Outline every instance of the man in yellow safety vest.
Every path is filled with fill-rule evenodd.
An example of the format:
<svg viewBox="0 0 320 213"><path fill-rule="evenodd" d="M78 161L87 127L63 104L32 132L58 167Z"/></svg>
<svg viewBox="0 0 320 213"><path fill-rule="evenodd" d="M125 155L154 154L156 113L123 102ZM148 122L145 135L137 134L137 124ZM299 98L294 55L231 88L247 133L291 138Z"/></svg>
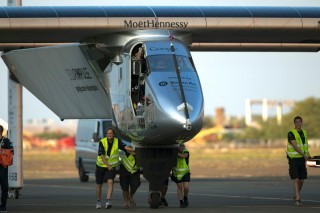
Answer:
<svg viewBox="0 0 320 213"><path fill-rule="evenodd" d="M294 124L295 128L289 131L288 133L287 154L289 166L289 173L290 177L293 181L294 189L294 195L293 197L295 206L300 206L302 205L301 201L300 192L303 186L304 179L307 179L307 173L306 162L310 156L308 149L308 139L307 135L306 130L302 129L302 124L303 122L301 116L296 116L294 119Z"/></svg>
<svg viewBox="0 0 320 213"><path fill-rule="evenodd" d="M190 177L189 156L189 152L186 148L184 144L181 143L179 146L179 151L177 155L177 162L176 166L172 169L172 174L171 178L177 185L177 193L181 208L185 208L188 207L189 203L188 199L189 187Z"/></svg>
<svg viewBox="0 0 320 213"><path fill-rule="evenodd" d="M106 137L102 139L99 143L98 154L96 162L96 191L97 201L96 208L99 209L101 208L101 194L103 182L106 178L108 187L107 190L106 204L105 208L109 209L112 207L111 200L113 189L114 179L116 175L116 167L118 166L119 156L119 149L126 151L135 151L131 147L127 146L119 139L114 136L114 129L110 128L106 130Z"/></svg>
<svg viewBox="0 0 320 213"><path fill-rule="evenodd" d="M123 191L123 195L125 203L124 208L129 208L129 202L131 207L135 207L136 203L133 197L138 188L141 184L140 177L140 168L141 167L137 166L136 161L135 152L132 152L126 151L124 155L123 155L121 159L121 163L119 171L120 179L120 184L121 188Z"/></svg>

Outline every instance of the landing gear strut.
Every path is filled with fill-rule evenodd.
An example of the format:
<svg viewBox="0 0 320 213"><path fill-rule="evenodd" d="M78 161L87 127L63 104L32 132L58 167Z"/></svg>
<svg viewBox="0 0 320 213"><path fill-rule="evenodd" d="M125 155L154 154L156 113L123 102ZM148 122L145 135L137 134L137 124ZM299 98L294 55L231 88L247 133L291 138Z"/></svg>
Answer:
<svg viewBox="0 0 320 213"><path fill-rule="evenodd" d="M168 146L161 148L144 148L136 147L136 152L137 164L143 167L143 175L149 182L149 194L148 201L151 209L155 209L159 208L161 195L161 191L164 186L164 182L168 179L172 167L175 166L176 162L178 149L178 144L173 146Z"/></svg>

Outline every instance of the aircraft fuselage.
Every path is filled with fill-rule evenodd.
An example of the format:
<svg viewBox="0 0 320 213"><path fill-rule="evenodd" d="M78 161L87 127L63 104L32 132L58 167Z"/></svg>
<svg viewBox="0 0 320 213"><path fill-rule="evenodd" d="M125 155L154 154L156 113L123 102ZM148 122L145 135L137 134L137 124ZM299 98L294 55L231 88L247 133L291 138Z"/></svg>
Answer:
<svg viewBox="0 0 320 213"><path fill-rule="evenodd" d="M186 142L199 132L202 126L203 116L203 97L200 82L189 52L187 48L179 41L170 41L168 36L168 40L154 41L142 41L135 43L129 47L124 47L124 51L128 48L129 52L121 52L122 63L118 65L114 64L108 66L105 72L107 76L107 81L106 85L110 85L110 94L114 116L114 120L119 134L131 141L136 142L141 145L159 145L172 144L178 142ZM134 55L140 46L142 49L143 54L139 59ZM185 104L187 105L188 116L186 115ZM185 101L181 97L184 92ZM171 45L176 49L171 51ZM177 62L175 66L175 58ZM178 78L180 78L181 86Z"/></svg>

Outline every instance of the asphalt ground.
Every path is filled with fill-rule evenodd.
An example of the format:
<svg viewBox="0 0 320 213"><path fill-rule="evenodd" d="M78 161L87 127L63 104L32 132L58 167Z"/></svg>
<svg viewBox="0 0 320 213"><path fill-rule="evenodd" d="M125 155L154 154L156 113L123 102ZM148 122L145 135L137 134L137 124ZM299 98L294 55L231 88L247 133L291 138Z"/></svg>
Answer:
<svg viewBox="0 0 320 213"><path fill-rule="evenodd" d="M94 178L90 178L89 182L85 183L81 183L77 178L63 179L41 179L25 180L18 199L12 198L8 199L8 212L38 213L51 212L67 213L74 212L78 213L87 212L193 212L279 212L283 213L288 212L320 212L320 176L311 176L305 183L302 192L302 198L303 206L297 207L293 205L293 188L292 183L289 177L237 178L221 178L199 179L192 179L190 183L189 207L184 209L179 208L175 182L169 181L169 188L166 196L169 206L164 208L154 209L150 209L147 203L148 186L148 182L142 179L142 183L135 196L137 207L126 209L123 208L123 200L118 178L115 183L112 199L113 208L109 209L95 209L96 199ZM106 197L106 185L103 186L103 197Z"/></svg>

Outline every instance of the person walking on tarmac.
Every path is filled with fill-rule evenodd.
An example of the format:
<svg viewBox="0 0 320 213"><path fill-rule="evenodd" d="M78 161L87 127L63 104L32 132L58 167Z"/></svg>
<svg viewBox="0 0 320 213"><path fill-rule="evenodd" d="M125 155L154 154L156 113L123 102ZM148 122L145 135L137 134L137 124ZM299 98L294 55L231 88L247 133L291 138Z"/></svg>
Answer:
<svg viewBox="0 0 320 213"><path fill-rule="evenodd" d="M106 137L102 139L99 143L98 154L96 162L96 194L97 200L96 209L101 209L101 195L102 187L104 179L108 180L107 181L107 191L106 204L105 208L109 209L112 207L111 198L113 190L114 179L116 175L116 170L115 170L118 165L119 157L119 149L126 151L135 151L131 147L127 146L119 139L114 136L114 131L111 127L106 130Z"/></svg>
<svg viewBox="0 0 320 213"><path fill-rule="evenodd" d="M188 199L189 187L190 177L189 156L189 152L186 148L184 144L181 143L179 146L179 151L177 155L177 162L176 166L172 170L172 174L171 178L177 185L177 193L181 208L185 208L188 207L189 203Z"/></svg>
<svg viewBox="0 0 320 213"><path fill-rule="evenodd" d="M11 141L7 138L3 136L3 133L4 129L2 125L0 125L0 142L1 146L0 157L0 174L1 194L1 201L0 212L7 212L7 208L6 204L7 204L9 185L8 182L8 166L12 165L13 155L13 146Z"/></svg>
<svg viewBox="0 0 320 213"><path fill-rule="evenodd" d="M129 208L129 202L131 207L135 207L136 203L133 197L138 188L141 184L140 177L140 168L141 167L137 166L136 161L135 152L126 151L124 155L122 156L121 163L119 170L120 180L120 184L121 188L123 191L124 202L125 202L124 208Z"/></svg>
<svg viewBox="0 0 320 213"><path fill-rule="evenodd" d="M294 190L294 194L293 198L295 206L302 206L301 197L300 192L302 188L304 183L304 179L307 179L307 173L306 162L310 156L308 149L308 142L306 130L302 129L302 124L303 122L301 116L296 116L294 119L294 128L288 132L287 155L289 167L289 173L290 177L293 181Z"/></svg>

